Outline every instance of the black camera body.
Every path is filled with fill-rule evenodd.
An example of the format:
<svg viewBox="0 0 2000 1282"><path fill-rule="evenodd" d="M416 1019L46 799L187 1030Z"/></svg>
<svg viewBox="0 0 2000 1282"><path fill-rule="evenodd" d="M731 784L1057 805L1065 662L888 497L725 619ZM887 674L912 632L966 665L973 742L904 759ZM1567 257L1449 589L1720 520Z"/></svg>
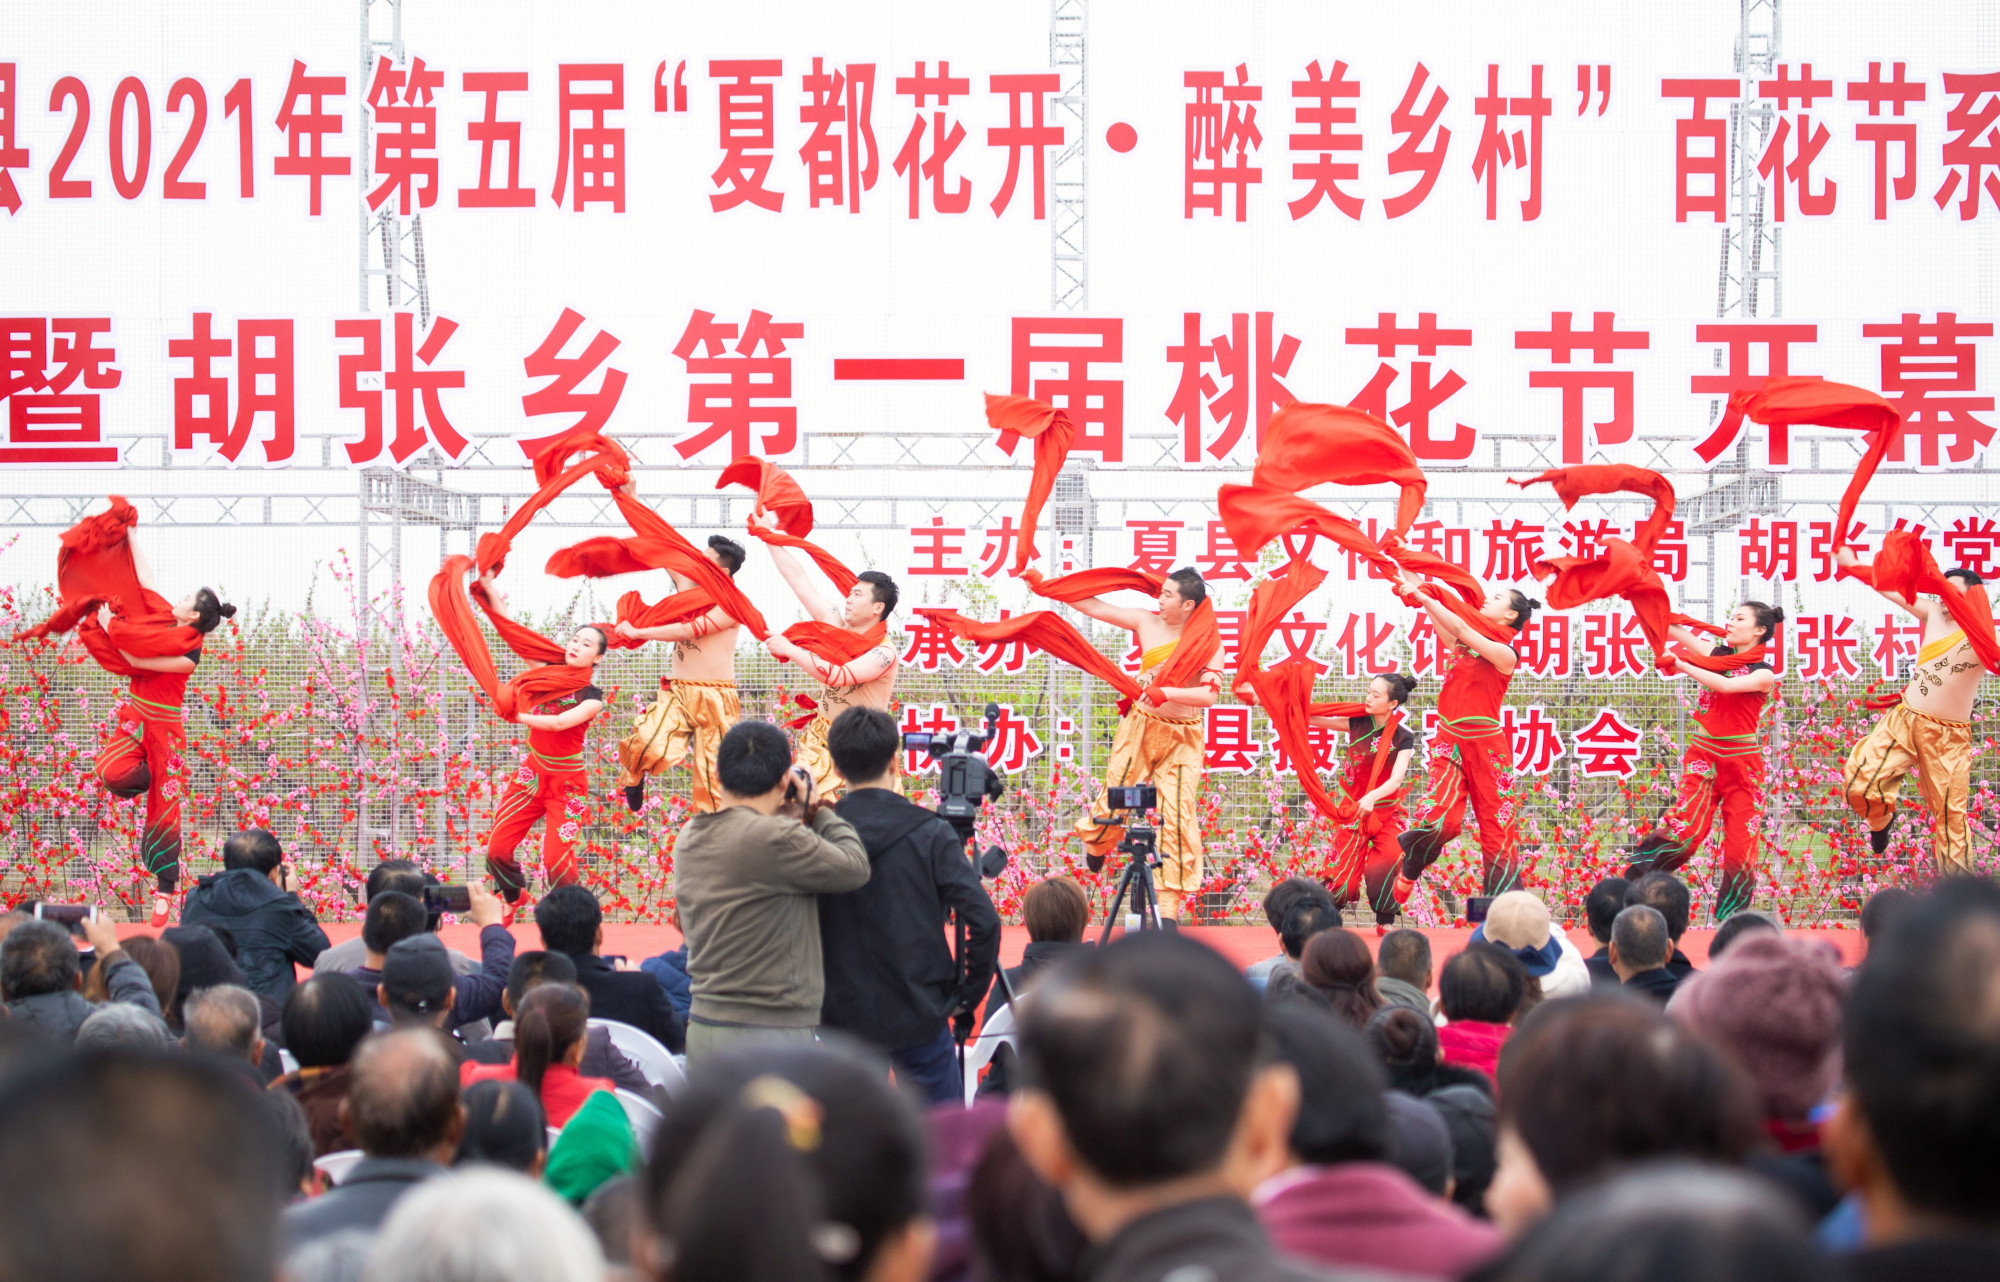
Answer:
<svg viewBox="0 0 2000 1282"><path fill-rule="evenodd" d="M1000 711L998 703L990 703L985 707L983 728L977 730L963 729L948 733L905 732L902 737L904 749L927 752L939 764L937 814L949 822L964 840L971 840L976 819L984 802L1002 797L1005 783L982 754L984 748L994 739Z"/></svg>

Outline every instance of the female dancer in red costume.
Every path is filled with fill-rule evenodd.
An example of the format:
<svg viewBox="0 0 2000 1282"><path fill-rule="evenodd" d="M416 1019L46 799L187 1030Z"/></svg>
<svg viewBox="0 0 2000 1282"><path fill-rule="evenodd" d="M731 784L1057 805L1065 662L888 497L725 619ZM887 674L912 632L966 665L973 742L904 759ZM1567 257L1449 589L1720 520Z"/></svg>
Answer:
<svg viewBox="0 0 2000 1282"><path fill-rule="evenodd" d="M1377 914L1378 929L1395 920L1399 909L1391 896L1395 871L1403 856L1399 840L1407 825L1402 789L1416 741L1401 711L1416 683L1413 677L1392 673L1374 677L1362 705L1364 716L1313 716L1311 726L1348 731L1343 788L1359 810L1352 826L1341 829L1337 842L1334 875L1328 886L1341 906L1360 900L1364 889Z"/></svg>
<svg viewBox="0 0 2000 1282"><path fill-rule="evenodd" d="M1468 804L1478 825L1484 895L1493 896L1521 886L1510 741L1501 733L1500 710L1518 658L1510 640L1542 604L1516 589L1493 589L1478 609L1461 615L1440 599L1439 591L1405 570L1398 592L1406 601L1421 605L1430 615L1441 637L1454 643L1454 659L1436 700L1441 725L1427 759L1430 783L1417 823L1399 839L1404 858L1389 898L1398 906L1405 903L1418 878L1462 829Z"/></svg>
<svg viewBox="0 0 2000 1282"><path fill-rule="evenodd" d="M1718 922L1749 906L1754 889L1758 834L1764 801L1765 759L1756 730L1777 677L1764 654L1784 611L1761 602L1744 602L1732 612L1720 644L1713 647L1685 626L1673 626L1668 634L1683 647L1675 655L1675 667L1705 688L1694 711L1699 728L1685 748L1679 796L1658 825L1635 845L1627 878L1679 868L1703 845L1719 809L1724 823L1723 871L1717 887L1714 915Z"/></svg>
<svg viewBox="0 0 2000 1282"><path fill-rule="evenodd" d="M156 881L156 896L148 923L155 929L168 926L180 873L182 800L185 793L185 727L183 705L185 688L202 655L202 638L237 610L208 587L198 588L171 606L157 590L149 565L127 530L124 536L143 604L116 618L108 602L77 622L78 639L105 670L131 680L117 711L114 725L97 757L96 773L106 790L119 798L147 797L140 849L141 862Z"/></svg>
<svg viewBox="0 0 2000 1282"><path fill-rule="evenodd" d="M586 682L534 704L534 710L518 712L513 720L528 728L528 757L503 790L487 844L487 869L508 906L506 919L511 920L528 881L514 854L538 820L543 821L543 872L550 887L576 883L579 877L573 849L589 784L583 754L588 723L607 706L601 688ZM543 651L550 643L511 620L490 571L478 580L476 595L507 643L530 662L551 657ZM610 641L603 627L587 625L576 630L562 651L562 663L591 675Z"/></svg>

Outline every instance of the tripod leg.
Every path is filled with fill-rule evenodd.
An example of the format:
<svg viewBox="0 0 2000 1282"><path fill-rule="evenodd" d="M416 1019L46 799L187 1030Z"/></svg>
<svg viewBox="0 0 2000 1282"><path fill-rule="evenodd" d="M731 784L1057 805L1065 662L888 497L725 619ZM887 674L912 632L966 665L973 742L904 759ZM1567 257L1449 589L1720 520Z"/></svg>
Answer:
<svg viewBox="0 0 2000 1282"><path fill-rule="evenodd" d="M1126 901L1127 888L1133 883L1134 869L1137 861L1132 861L1125 869L1115 887L1109 902L1110 907L1100 934L1099 946L1108 942L1114 924L1121 914L1121 909Z"/></svg>
<svg viewBox="0 0 2000 1282"><path fill-rule="evenodd" d="M1149 865L1142 860L1134 858L1131 872L1136 874L1132 897L1134 910L1140 915L1141 929L1162 929L1157 897Z"/></svg>

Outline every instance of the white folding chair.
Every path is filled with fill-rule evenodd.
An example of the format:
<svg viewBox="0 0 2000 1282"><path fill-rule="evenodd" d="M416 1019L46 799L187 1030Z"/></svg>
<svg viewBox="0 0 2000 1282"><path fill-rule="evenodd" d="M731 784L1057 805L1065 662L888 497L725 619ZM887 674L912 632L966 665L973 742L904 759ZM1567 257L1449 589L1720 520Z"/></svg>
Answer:
<svg viewBox="0 0 2000 1282"><path fill-rule="evenodd" d="M364 1155L359 1149L353 1149L328 1153L315 1160L314 1165L327 1179L331 1184L338 1186L362 1159Z"/></svg>
<svg viewBox="0 0 2000 1282"><path fill-rule="evenodd" d="M964 1103L969 1108L974 1101L980 1074L989 1064L1003 1045L1016 1045L1014 1008L1011 1002L990 1013L976 1035L967 1043L963 1079Z"/></svg>
<svg viewBox="0 0 2000 1282"><path fill-rule="evenodd" d="M553 1149L561 1133L561 1128L551 1126L546 1128L546 1144L548 1149Z"/></svg>
<svg viewBox="0 0 2000 1282"><path fill-rule="evenodd" d="M637 1027L615 1020L593 1018L589 1020L590 1027L602 1027L608 1031L613 1045L636 1064L649 1082L666 1090L670 1096L678 1094L686 1084L686 1077L675 1057L655 1038Z"/></svg>
<svg viewBox="0 0 2000 1282"><path fill-rule="evenodd" d="M625 1111L642 1154L650 1152L652 1135L664 1117L659 1109L639 1095L619 1087L614 1093Z"/></svg>
<svg viewBox="0 0 2000 1282"><path fill-rule="evenodd" d="M283 1072L289 1074L297 1072L300 1067L294 1056L287 1050L280 1048L279 1055Z"/></svg>

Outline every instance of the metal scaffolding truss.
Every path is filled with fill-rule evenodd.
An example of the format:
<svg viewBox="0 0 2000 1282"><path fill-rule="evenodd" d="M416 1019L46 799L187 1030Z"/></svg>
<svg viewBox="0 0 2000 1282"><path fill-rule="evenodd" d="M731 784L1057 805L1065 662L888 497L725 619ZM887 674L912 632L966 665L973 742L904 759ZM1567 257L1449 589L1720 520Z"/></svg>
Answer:
<svg viewBox="0 0 2000 1282"><path fill-rule="evenodd" d="M1774 76L1781 49L1781 0L1739 0L1741 16L1733 63L1743 86L1741 98L1731 104L1729 122L1728 222L1722 234L1716 315L1747 318L1782 315L1782 229L1766 219L1766 187L1757 170L1775 124L1776 108L1759 94L1758 80Z"/></svg>
<svg viewBox="0 0 2000 1282"><path fill-rule="evenodd" d="M1062 79L1054 105L1055 120L1064 127L1066 142L1055 157L1051 178L1052 308L1066 313L1088 309L1087 238L1086 214L1088 135L1086 35L1088 0L1051 0L1050 63Z"/></svg>
<svg viewBox="0 0 2000 1282"><path fill-rule="evenodd" d="M421 327L427 329L431 320L420 212L404 220L386 201L379 211L370 211L363 202L360 206L359 267L359 308L365 312L376 308L374 282L381 281L381 304L392 310L416 304ZM372 187L372 119L365 101L378 57L386 56L399 68L406 64L401 21L402 0L360 0L359 148L357 157L358 191L365 194ZM378 6L386 11L388 34L384 38L374 25Z"/></svg>

